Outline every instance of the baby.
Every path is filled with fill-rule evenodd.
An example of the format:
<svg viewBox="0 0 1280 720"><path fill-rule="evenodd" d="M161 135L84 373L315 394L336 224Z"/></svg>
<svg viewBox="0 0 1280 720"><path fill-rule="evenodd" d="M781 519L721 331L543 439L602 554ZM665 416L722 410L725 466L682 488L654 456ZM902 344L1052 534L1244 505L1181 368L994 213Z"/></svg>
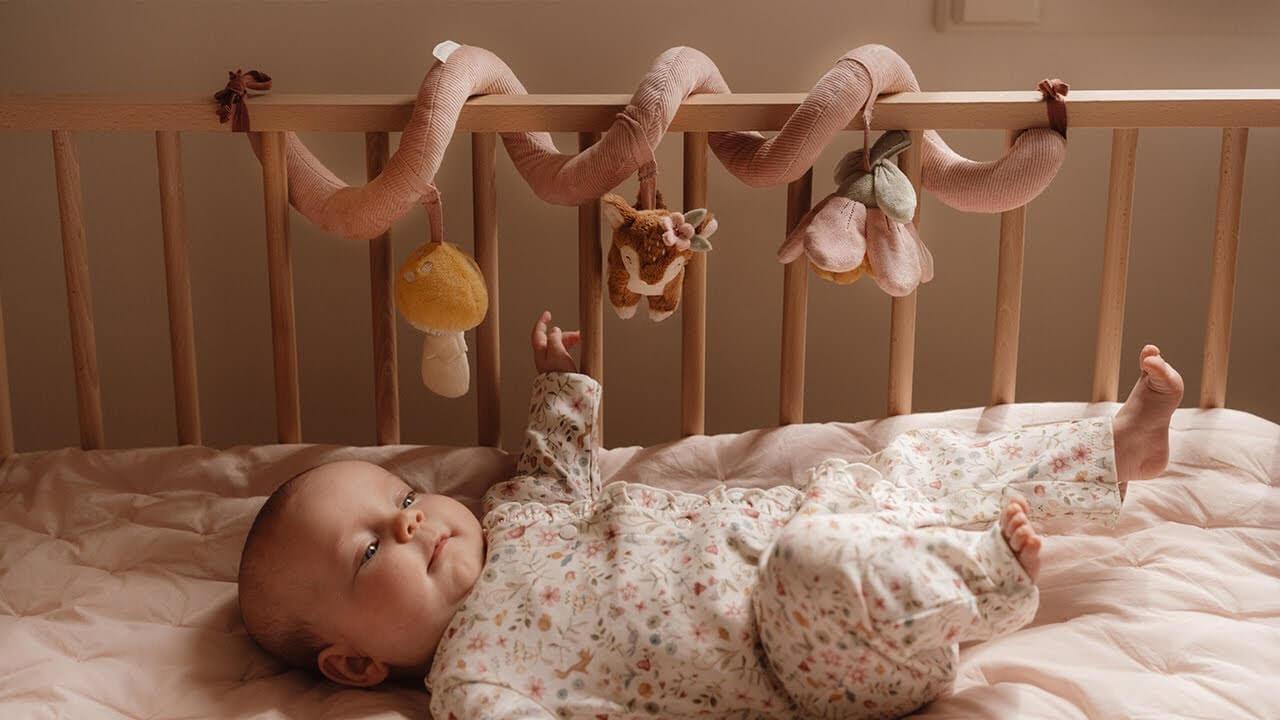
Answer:
<svg viewBox="0 0 1280 720"><path fill-rule="evenodd" d="M905 433L863 464L828 459L811 470L801 487L714 490L701 496L626 483L600 484L594 425L601 386L577 370L569 351L579 336L552 326L545 311L532 330L536 379L524 445L514 478L497 483L485 494L483 522L449 497L420 492L380 466L334 461L288 480L268 498L248 534L240 568L240 604L247 631L264 649L299 667L316 669L336 683L367 688L394 677L425 677L434 718L755 717L894 717L949 691L960 644L1011 632L1034 617L1041 540L1033 526L1043 519L1116 521L1128 481L1156 476L1167 464L1169 420L1183 393L1182 379L1152 345L1140 353L1141 376L1118 414L981 436L940 429Z"/></svg>

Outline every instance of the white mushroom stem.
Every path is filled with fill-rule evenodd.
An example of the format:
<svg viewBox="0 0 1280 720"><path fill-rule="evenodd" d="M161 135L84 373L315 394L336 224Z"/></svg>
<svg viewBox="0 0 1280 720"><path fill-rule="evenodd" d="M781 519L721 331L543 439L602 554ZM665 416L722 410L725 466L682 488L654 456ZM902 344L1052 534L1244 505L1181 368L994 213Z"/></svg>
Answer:
<svg viewBox="0 0 1280 720"><path fill-rule="evenodd" d="M421 370L422 381L432 392L445 397L454 398L462 396L468 391L470 372L467 357L467 347L463 332L427 332L424 336Z"/></svg>

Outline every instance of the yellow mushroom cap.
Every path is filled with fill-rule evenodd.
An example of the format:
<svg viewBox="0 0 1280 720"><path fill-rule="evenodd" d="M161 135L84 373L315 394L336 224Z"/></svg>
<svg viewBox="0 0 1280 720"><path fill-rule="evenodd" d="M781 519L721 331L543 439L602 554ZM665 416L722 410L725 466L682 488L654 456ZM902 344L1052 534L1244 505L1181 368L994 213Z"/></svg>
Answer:
<svg viewBox="0 0 1280 720"><path fill-rule="evenodd" d="M406 320L416 328L425 332L460 332L473 328L482 321L487 311L488 297L483 277L475 261L455 246L445 243L428 242L414 251L401 266L395 277L395 299L397 307Z"/></svg>
<svg viewBox="0 0 1280 720"><path fill-rule="evenodd" d="M864 258L863 263L851 270L843 272L834 272L822 269L816 265L811 263L814 272L821 278L839 285L844 285L851 284L857 280L865 273L869 273L870 269L869 260Z"/></svg>

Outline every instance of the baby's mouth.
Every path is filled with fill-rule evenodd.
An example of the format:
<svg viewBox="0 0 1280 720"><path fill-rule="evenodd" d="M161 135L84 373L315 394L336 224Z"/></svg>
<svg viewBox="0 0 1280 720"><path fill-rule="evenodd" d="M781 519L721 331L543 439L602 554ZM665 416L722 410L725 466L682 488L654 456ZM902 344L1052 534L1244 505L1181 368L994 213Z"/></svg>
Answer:
<svg viewBox="0 0 1280 720"><path fill-rule="evenodd" d="M451 536L447 534L443 534L437 541L433 549L433 551L428 563L428 572L432 568L440 556L445 545Z"/></svg>

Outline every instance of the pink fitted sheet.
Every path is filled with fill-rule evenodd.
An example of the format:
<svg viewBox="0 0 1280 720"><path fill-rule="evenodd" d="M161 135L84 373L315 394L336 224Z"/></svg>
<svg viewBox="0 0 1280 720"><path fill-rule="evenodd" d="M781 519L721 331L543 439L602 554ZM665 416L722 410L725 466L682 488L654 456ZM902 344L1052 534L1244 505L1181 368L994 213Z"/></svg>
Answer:
<svg viewBox="0 0 1280 720"><path fill-rule="evenodd" d="M488 477L511 472L512 458L493 449L396 446L379 448L276 445L222 451L191 447L113 451L62 450L13 456L0 467L0 715L4 718L424 718L427 698L418 685L349 691L282 668L257 650L239 625L234 578L243 537L264 495L289 475L326 459L359 458L383 464L425 489L452 493L475 509ZM1280 718L1280 425L1232 410L1178 410L1173 422L1171 466L1161 478L1132 486L1119 527L1075 529L1047 539L1040 609L1032 625L1008 637L964 648L955 692L920 712L926 718L997 717L1102 718L1141 717ZM604 477L702 493L715 485L766 486L799 480L807 467L826 457L862 458L912 427L948 427L981 432L1114 411L1114 404L1043 403L923 414L852 424L803 425L684 440L650 448L618 448L603 453Z"/></svg>

